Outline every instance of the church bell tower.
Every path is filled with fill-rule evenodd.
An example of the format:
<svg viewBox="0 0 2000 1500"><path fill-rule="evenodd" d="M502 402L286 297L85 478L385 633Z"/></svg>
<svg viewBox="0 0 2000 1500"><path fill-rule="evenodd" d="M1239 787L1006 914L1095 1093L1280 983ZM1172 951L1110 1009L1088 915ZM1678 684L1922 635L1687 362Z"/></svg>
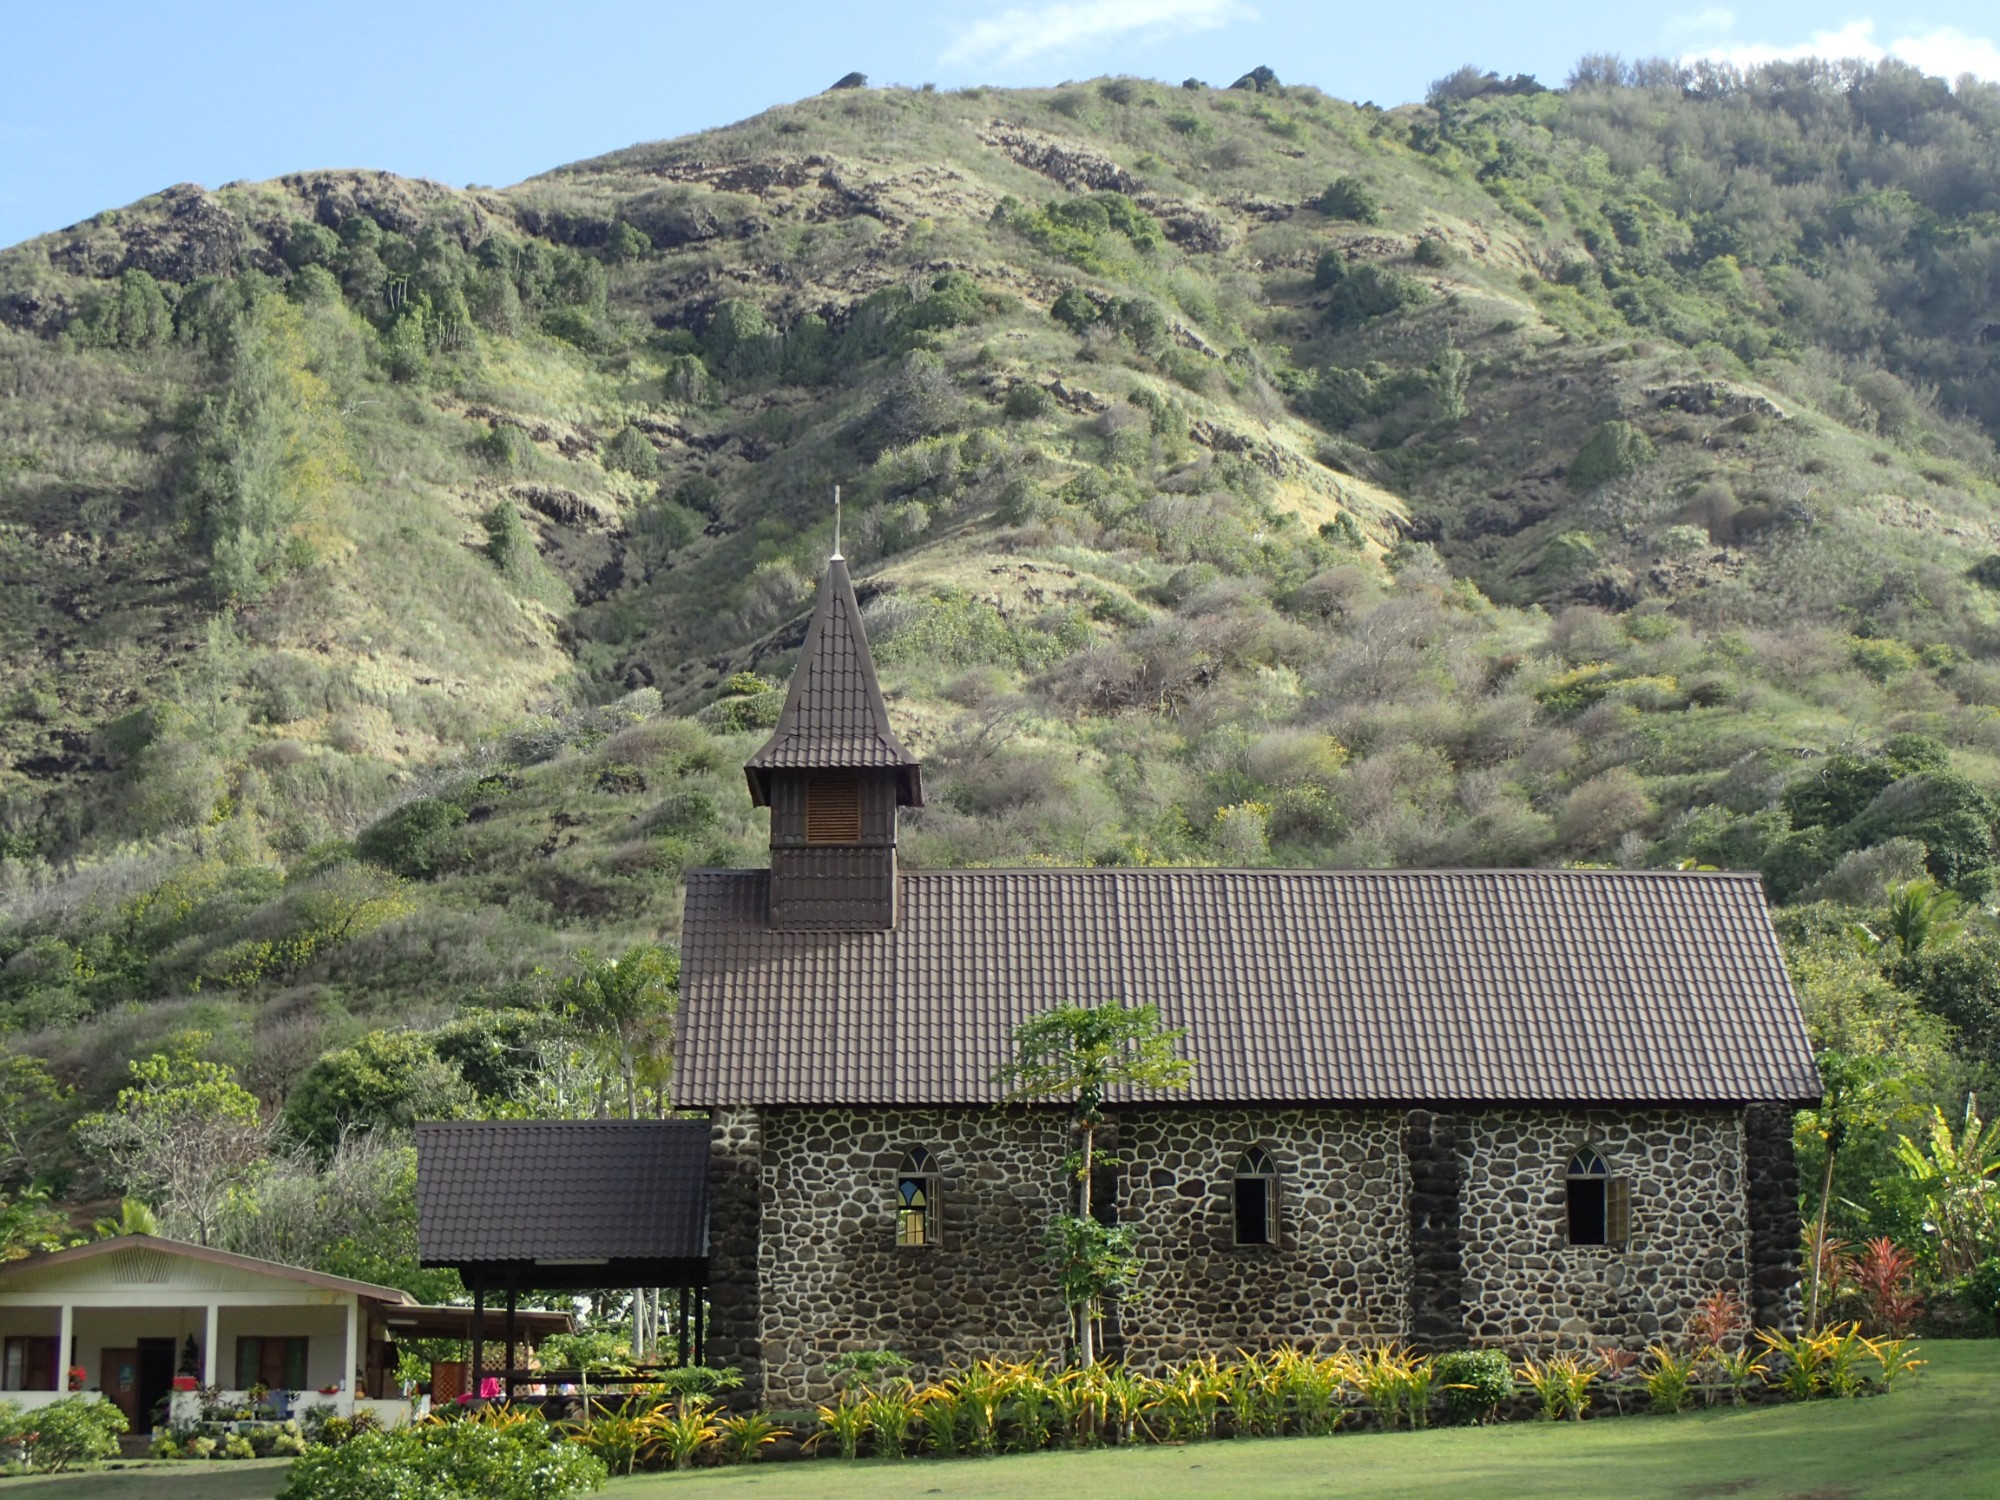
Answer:
<svg viewBox="0 0 2000 1500"><path fill-rule="evenodd" d="M897 810L922 805L921 766L892 731L844 559L836 552L827 567L781 716L769 740L744 766L754 805L770 807L770 926L783 930L864 931L893 928L897 913Z"/></svg>

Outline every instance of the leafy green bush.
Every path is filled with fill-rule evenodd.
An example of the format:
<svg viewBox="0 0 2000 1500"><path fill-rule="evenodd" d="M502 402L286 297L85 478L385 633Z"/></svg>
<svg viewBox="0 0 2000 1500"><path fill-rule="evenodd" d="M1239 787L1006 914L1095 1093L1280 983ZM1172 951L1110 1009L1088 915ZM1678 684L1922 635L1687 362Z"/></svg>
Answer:
<svg viewBox="0 0 2000 1500"><path fill-rule="evenodd" d="M560 1440L538 1415L503 1426L469 1419L419 1424L387 1431L365 1432L336 1447L313 1446L290 1466L276 1500L566 1500L601 1488L608 1474L603 1462L580 1446Z"/></svg>
<svg viewBox="0 0 2000 1500"><path fill-rule="evenodd" d="M519 577L525 573L536 554L533 540L514 505L503 498L481 516L482 525L488 535L484 551L502 573L512 577Z"/></svg>
<svg viewBox="0 0 2000 1500"><path fill-rule="evenodd" d="M1496 1349L1451 1350L1436 1357L1435 1376L1437 1386L1443 1391L1448 1419L1455 1424L1474 1424L1487 1420L1514 1391L1514 1375L1510 1361L1503 1351Z"/></svg>
<svg viewBox="0 0 2000 1500"><path fill-rule="evenodd" d="M599 457L603 466L607 470L624 472L643 479L652 477L658 472L658 457L651 443L636 427L626 425L604 444Z"/></svg>
<svg viewBox="0 0 2000 1500"><path fill-rule="evenodd" d="M1420 238L1413 252L1413 258L1416 263L1427 268L1437 269L1452 265L1459 257L1449 241L1438 235L1428 234Z"/></svg>
<svg viewBox="0 0 2000 1500"><path fill-rule="evenodd" d="M1358 177L1343 176L1334 180L1314 201L1314 207L1327 217L1368 225L1379 224L1381 217L1380 203L1373 189Z"/></svg>
<svg viewBox="0 0 2000 1500"><path fill-rule="evenodd" d="M680 408L690 410L714 407L722 398L722 386L710 372L699 355L687 351L669 357L662 379L662 393L668 403Z"/></svg>
<svg viewBox="0 0 2000 1500"><path fill-rule="evenodd" d="M475 440L473 446L481 458L498 469L513 470L522 467L528 460L533 451L533 445L526 432L519 426L510 422L494 421L489 426L488 431Z"/></svg>
<svg viewBox="0 0 2000 1500"><path fill-rule="evenodd" d="M1926 865L1935 880L1974 900L1984 896L1994 885L1995 831L2000 824L2000 804L1965 777L1944 770L1905 778L1887 789L1845 829L1845 842L1849 848L1862 848L1899 837L1919 840L1926 848Z"/></svg>
<svg viewBox="0 0 2000 1500"><path fill-rule="evenodd" d="M1615 420L1602 423L1583 444L1567 469L1567 481L1574 489L1587 490L1633 473L1655 458L1655 449L1646 435L1630 423Z"/></svg>
<svg viewBox="0 0 2000 1500"><path fill-rule="evenodd" d="M8 1403L0 1403L0 1440L10 1435L24 1445L29 1467L35 1472L54 1473L90 1465L118 1455L118 1436L129 1430L126 1418L114 1404L90 1392L66 1396L26 1414Z"/></svg>
<svg viewBox="0 0 2000 1500"><path fill-rule="evenodd" d="M1331 329L1340 331L1432 301L1432 293L1408 275L1368 260L1351 267L1336 255L1330 261L1323 255L1321 264L1325 273L1333 278L1329 284L1331 294L1325 314Z"/></svg>
<svg viewBox="0 0 2000 1500"><path fill-rule="evenodd" d="M424 877L434 873L451 860L445 836L467 822L468 811L456 802L436 797L418 797L398 807L362 833L355 844L357 855L408 877Z"/></svg>
<svg viewBox="0 0 2000 1500"><path fill-rule="evenodd" d="M1019 381L1010 389L1003 405L1004 415L1013 420L1030 420L1045 417L1053 411L1056 403L1052 395L1044 388L1030 381Z"/></svg>

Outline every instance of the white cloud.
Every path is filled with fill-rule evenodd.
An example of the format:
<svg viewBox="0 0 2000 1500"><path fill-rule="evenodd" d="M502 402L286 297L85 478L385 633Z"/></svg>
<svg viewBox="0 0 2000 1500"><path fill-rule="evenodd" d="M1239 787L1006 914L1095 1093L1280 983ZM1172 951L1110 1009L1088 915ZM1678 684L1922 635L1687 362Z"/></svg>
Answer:
<svg viewBox="0 0 2000 1500"><path fill-rule="evenodd" d="M1733 10L1721 6L1704 9L1696 13L1675 15L1668 20L1663 29L1663 35L1670 40L1719 37L1732 32L1735 28L1736 16Z"/></svg>
<svg viewBox="0 0 2000 1500"><path fill-rule="evenodd" d="M1888 56L1901 59L1933 75L1954 81L1968 72L1983 79L2000 81L2000 47L1991 39L1976 37L1952 27L1938 27L1926 32L1897 36L1885 43L1876 40L1877 25L1872 19L1858 19L1833 30L1818 32L1804 42L1790 45L1751 43L1695 49L1687 60L1702 57L1743 67L1808 58L1881 60Z"/></svg>
<svg viewBox="0 0 2000 1500"><path fill-rule="evenodd" d="M1010 8L970 26L953 41L940 60L949 65L992 63L1005 66L1116 39L1191 33L1216 29L1237 20L1254 18L1255 12L1241 0L1061 0L1056 4Z"/></svg>

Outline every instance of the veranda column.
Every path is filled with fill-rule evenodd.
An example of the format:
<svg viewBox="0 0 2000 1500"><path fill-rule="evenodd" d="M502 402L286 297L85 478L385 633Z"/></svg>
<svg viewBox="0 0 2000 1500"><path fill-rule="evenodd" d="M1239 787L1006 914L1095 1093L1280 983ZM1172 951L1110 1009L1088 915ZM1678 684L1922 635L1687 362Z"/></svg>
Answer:
<svg viewBox="0 0 2000 1500"><path fill-rule="evenodd" d="M219 1386L219 1353L219 1304L212 1302L205 1308L206 1318L202 1362L202 1382L205 1387L213 1388Z"/></svg>
<svg viewBox="0 0 2000 1500"><path fill-rule="evenodd" d="M348 1394L347 1406L350 1414L354 1408L354 1399L361 1394L355 1377L358 1330L359 1298L354 1296L348 1300L345 1342L345 1357L341 1385Z"/></svg>
<svg viewBox="0 0 2000 1500"><path fill-rule="evenodd" d="M74 1335L73 1305L65 1302L59 1308L58 1356L52 1389L58 1393L67 1389L67 1373L74 1361L72 1346Z"/></svg>

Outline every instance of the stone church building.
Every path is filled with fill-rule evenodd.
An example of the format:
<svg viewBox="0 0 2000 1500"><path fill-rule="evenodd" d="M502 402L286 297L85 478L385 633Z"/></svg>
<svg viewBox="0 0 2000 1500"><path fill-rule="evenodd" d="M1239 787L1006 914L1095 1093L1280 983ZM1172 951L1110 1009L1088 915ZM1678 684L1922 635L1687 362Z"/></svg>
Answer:
<svg viewBox="0 0 2000 1500"><path fill-rule="evenodd" d="M708 1362L741 1366L756 1398L781 1409L825 1396L833 1354L886 1345L929 1370L982 1357L1060 1354L1069 1323L1040 1255L1043 1226L1070 1205L1067 1110L1005 1104L995 1079L1021 1021L1059 1003L1149 1003L1186 1036L1190 1088L1118 1098L1108 1112L1115 1164L1096 1183L1100 1210L1137 1229L1145 1295L1112 1319L1111 1352L1144 1366L1199 1352L1400 1338L1430 1348L1479 1343L1540 1350L1638 1344L1678 1332L1698 1299L1728 1287L1767 1325L1796 1319L1799 1239L1791 1114L1821 1094L1805 1030L1755 875L1548 870L898 869L898 812L923 804L922 769L890 724L845 563L832 560L780 721L746 768L753 802L770 810L770 868L689 874L674 1099L713 1118L707 1209Z"/></svg>

